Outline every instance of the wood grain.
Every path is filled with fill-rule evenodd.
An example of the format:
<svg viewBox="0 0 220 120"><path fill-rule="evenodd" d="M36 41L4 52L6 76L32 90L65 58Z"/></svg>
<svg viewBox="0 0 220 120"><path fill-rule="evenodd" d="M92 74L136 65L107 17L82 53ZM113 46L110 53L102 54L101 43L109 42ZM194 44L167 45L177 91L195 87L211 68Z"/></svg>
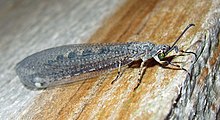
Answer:
<svg viewBox="0 0 220 120"><path fill-rule="evenodd" d="M136 66L125 69L123 74L114 84L110 84L117 74L117 70L108 72L108 73L81 83L68 85L68 86L40 91L25 91L25 87L21 89L34 98L29 99L17 113L20 119L125 119L177 119L181 118L186 119L204 119L202 118L212 119L217 118L217 114L219 110L220 102L219 91L219 63L220 59L219 54L219 37L218 37L220 21L220 14L217 10L220 4L218 1L196 0L179 0L175 1L167 0L128 0L114 8L114 13L109 14L103 21L98 29L94 29L94 34L89 39L89 43L123 42L134 41L149 41L158 44L166 44L171 45L189 23L193 23L197 25L186 33L178 44L179 48L184 50L188 49L196 53L199 58L194 65L191 61L195 60L192 55L181 56L172 60L182 62L181 65L189 71L192 77L187 76L187 72L173 68L169 69L163 68L157 63L152 60L148 61L148 65L140 86L136 91L133 90L137 83L139 66ZM50 47L52 41L44 43L45 45L38 43L33 49L38 46ZM55 41L54 45L64 44L55 40ZM27 44L33 44L34 40L31 42L27 42ZM67 32L69 29L71 34L72 27L67 29ZM88 6L95 4L86 4ZM26 47L20 49L26 50ZM79 20L83 21L83 17ZM66 42L70 43L70 39ZM31 52L39 50L39 48ZM18 77L14 80L18 81ZM91 9L95 9L93 6ZM85 14L87 17L89 14Z"/></svg>

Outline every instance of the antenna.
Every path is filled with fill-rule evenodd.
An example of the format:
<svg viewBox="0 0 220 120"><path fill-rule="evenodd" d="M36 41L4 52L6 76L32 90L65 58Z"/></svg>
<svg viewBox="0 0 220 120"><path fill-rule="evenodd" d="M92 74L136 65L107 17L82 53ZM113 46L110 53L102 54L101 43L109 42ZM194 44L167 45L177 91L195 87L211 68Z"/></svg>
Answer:
<svg viewBox="0 0 220 120"><path fill-rule="evenodd" d="M173 44L170 48L166 53L167 54L173 50L176 44L183 35L184 33L185 35L185 32L191 27L196 25L194 24L189 24L180 35Z"/></svg>

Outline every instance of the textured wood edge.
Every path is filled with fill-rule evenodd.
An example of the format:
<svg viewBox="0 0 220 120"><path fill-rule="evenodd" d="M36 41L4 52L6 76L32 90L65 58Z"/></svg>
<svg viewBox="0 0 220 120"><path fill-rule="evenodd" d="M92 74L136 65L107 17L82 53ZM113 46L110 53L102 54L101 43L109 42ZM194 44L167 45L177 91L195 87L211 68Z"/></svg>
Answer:
<svg viewBox="0 0 220 120"><path fill-rule="evenodd" d="M195 64L192 65L190 69L192 77L187 77L183 85L177 98L173 104L172 108L167 116L167 119L210 119L214 120L215 119L219 119L220 115L220 85L220 47L219 42L220 20L220 13L218 9L220 5L219 1L213 1L212 8L206 18L207 18L203 25L201 32L196 35L193 41L197 41L194 43L199 45L196 46L199 46L195 53L197 54L198 59Z"/></svg>

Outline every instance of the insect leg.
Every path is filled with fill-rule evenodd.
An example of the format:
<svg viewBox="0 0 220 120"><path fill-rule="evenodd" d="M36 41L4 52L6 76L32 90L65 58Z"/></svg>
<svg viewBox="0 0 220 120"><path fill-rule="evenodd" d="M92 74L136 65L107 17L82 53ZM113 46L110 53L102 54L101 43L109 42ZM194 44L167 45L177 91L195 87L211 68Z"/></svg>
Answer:
<svg viewBox="0 0 220 120"><path fill-rule="evenodd" d="M142 61L139 71L139 72L138 76L139 74L137 86L133 89L136 90L138 88L141 83L141 82L143 75L144 71L145 73L146 67L145 65L144 67L145 61Z"/></svg>
<svg viewBox="0 0 220 120"><path fill-rule="evenodd" d="M188 52L183 50L181 50L178 52L189 54L193 54L195 58L194 64L198 58L196 54L197 53L192 52Z"/></svg>
<svg viewBox="0 0 220 120"><path fill-rule="evenodd" d="M186 73L190 76L192 75L184 68L179 65L173 63L168 61L163 61L168 64L176 67L182 69L180 70L185 70L183 71L188 72Z"/></svg>
<svg viewBox="0 0 220 120"><path fill-rule="evenodd" d="M112 84L122 75L121 68L121 61L119 61L118 70L116 78L110 83Z"/></svg>
<svg viewBox="0 0 220 120"><path fill-rule="evenodd" d="M196 53L192 52L188 52L185 50L186 51L182 50L178 50L180 49L176 46L175 46L169 50L175 50L176 54L177 53L179 52L185 54L183 53L189 54L193 54L195 57L195 61L196 61L198 57L197 57Z"/></svg>

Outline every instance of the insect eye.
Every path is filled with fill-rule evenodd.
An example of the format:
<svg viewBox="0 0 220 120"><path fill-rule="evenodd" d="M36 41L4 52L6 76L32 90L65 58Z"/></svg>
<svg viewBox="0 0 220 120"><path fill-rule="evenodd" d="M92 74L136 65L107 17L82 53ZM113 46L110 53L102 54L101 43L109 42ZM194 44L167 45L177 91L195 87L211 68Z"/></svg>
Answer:
<svg viewBox="0 0 220 120"><path fill-rule="evenodd" d="M165 58L165 54L163 53L159 53L158 56L159 59L161 60Z"/></svg>

